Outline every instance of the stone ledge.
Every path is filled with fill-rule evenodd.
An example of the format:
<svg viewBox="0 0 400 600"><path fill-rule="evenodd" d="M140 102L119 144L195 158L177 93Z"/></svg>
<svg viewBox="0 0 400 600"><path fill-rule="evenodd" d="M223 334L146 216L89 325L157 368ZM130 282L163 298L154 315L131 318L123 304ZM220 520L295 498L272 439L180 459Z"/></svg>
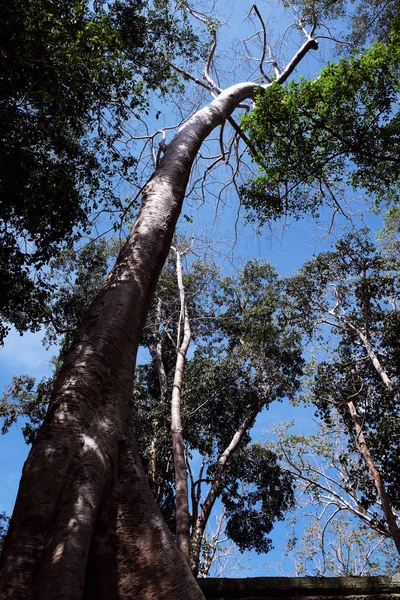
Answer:
<svg viewBox="0 0 400 600"><path fill-rule="evenodd" d="M256 578L226 579L198 579L198 583L207 600L280 600L285 599L318 600L400 600L400 577L340 577L322 578L312 577L296 578L274 577Z"/></svg>

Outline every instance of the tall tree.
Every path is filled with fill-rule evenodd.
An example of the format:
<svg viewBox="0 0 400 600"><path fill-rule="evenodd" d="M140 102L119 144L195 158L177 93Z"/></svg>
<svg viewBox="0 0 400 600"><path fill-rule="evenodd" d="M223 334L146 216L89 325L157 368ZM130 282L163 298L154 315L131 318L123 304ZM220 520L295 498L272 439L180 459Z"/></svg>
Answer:
<svg viewBox="0 0 400 600"><path fill-rule="evenodd" d="M181 531L192 570L197 575L205 528L218 498L222 499L225 509L227 535L242 549L255 549L259 552L268 551L272 543L268 536L275 518L280 519L291 502L290 478L286 478L277 465L274 454L251 442L250 430L256 418L270 403L287 395L292 396L298 387L302 364L299 335L282 317L280 310L281 283L274 269L269 264L249 262L236 278L214 279L206 286L210 271L202 260L176 281L170 279L170 269L163 272L148 321L146 338L153 356L153 365L140 367L136 401L140 409L139 419L142 428L139 441L152 482L157 478L156 496L169 522L176 522L177 542ZM168 435L169 420L169 397L175 398L177 386L181 393L179 411L181 442L189 456L194 452L201 457L199 472L194 471L182 447L179 458L184 464L175 478L185 489L183 503L177 496L176 509L171 502L171 442ZM177 369L180 345L176 341L185 322L193 331L196 347L194 356ZM189 515L187 483L188 476L190 480L191 511ZM177 408L173 406L170 424L174 427ZM186 315L182 308L182 289L186 299ZM151 434L143 426L147 421L150 427ZM177 274L181 269L179 260L176 265ZM175 459L176 450L172 442L172 453ZM206 295L214 297L212 305ZM159 351L154 355L156 341Z"/></svg>
<svg viewBox="0 0 400 600"><path fill-rule="evenodd" d="M136 222L116 264L80 327L58 377L48 413L25 465L17 501L3 553L2 586L9 598L50 598L56 588L60 597L81 598L126 598L137 595L143 598L201 598L200 593L157 510L141 466L133 435L130 413L130 399L133 382L132 368L154 288L171 243L176 222L180 212L190 171L201 144L212 130L223 123L246 98L253 99L257 91L270 86L251 82L239 83L223 91L208 79L204 86L219 94L211 103L188 119L168 145L153 176L143 191L143 202ZM305 42L287 66L277 75L273 90L285 82L308 51L317 47L314 24ZM376 159L378 167L390 162L386 153L379 152ZM384 139L396 141L395 129L392 125ZM394 45L388 57L397 56Z"/></svg>
<svg viewBox="0 0 400 600"><path fill-rule="evenodd" d="M337 339L336 348L331 342L329 356L317 364L310 383L309 396L328 423L332 422L332 413L337 410L349 432L349 449L359 455L359 465L347 463L352 485L363 490L362 506L366 509L377 502L381 505L385 526L400 553L400 530L396 512L399 508L397 441L399 424L398 413L399 396L398 389L398 339L397 335L398 317L399 272L391 259L379 254L364 231L339 240L334 251L319 254L305 265L287 284L292 308L292 318L299 319L308 333L328 331ZM343 456L344 466L347 459Z"/></svg>

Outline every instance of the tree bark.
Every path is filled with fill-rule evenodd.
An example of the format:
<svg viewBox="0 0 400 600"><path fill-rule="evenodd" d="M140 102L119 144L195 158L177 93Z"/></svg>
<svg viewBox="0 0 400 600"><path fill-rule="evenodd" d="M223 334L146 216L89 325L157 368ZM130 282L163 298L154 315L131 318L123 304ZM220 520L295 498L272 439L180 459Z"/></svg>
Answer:
<svg viewBox="0 0 400 600"><path fill-rule="evenodd" d="M175 484L176 495L175 499L176 517L176 538L177 546L189 563L190 523L187 475L183 434L181 418L181 400L183 376L187 353L191 338L191 331L184 285L183 280L181 254L176 247L176 269L180 301L180 314L179 318L176 349L177 353L171 403L171 421L172 449L174 462ZM181 328L183 324L183 336L181 342Z"/></svg>

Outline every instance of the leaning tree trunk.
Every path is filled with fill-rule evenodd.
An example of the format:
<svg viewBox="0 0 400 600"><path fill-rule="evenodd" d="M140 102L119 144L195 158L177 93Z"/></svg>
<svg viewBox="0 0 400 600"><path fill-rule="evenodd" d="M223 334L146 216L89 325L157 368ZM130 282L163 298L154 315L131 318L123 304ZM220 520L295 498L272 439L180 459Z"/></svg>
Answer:
<svg viewBox="0 0 400 600"><path fill-rule="evenodd" d="M388 526L389 531L399 554L400 554L400 529L397 523L397 518L393 510L392 504L380 472L371 454L363 432L363 427L359 417L357 409L353 401L349 401L347 404L349 412L352 418L356 435L356 445L365 463L374 482ZM368 335L345 319L343 319L347 326L356 333L359 337L373 366L386 388L390 392L396 397L393 383L381 363L369 339Z"/></svg>
<svg viewBox="0 0 400 600"><path fill-rule="evenodd" d="M142 206L132 231L113 269L80 327L57 380L46 418L25 464L14 511L2 556L0 575L1 600L119 600L195 600L203 597L156 506L140 461L134 438L130 406L134 381L134 365L142 330L153 291L169 250L193 162L203 141L244 99L253 97L256 89L263 87L249 81L230 87L189 119L166 148L164 157L144 190ZM317 48L317 42L309 37L277 79L278 84L284 82L309 50Z"/></svg>
<svg viewBox="0 0 400 600"><path fill-rule="evenodd" d="M96 298L79 330L58 378L46 418L25 464L16 503L3 553L1 573L1 597L14 600L67 600L190 599L203 598L185 560L178 551L152 497L135 445L130 408L133 385L133 367L151 296L161 269L169 250L193 161L204 139L244 99L253 96L256 84L243 83L230 87L209 105L196 113L181 129L167 148L158 168L144 190L142 206L138 218L113 270Z"/></svg>
<svg viewBox="0 0 400 600"><path fill-rule="evenodd" d="M214 479L202 506L200 513L193 526L190 548L190 565L193 575L197 577L199 570L201 546L206 526L215 503L221 492L223 487L223 477L232 454L236 452L241 443L243 437L252 425L260 409L256 408L248 413L240 426L233 436L229 444L219 458L216 465L216 473Z"/></svg>
<svg viewBox="0 0 400 600"><path fill-rule="evenodd" d="M388 528L395 545L398 553L400 554L400 530L397 524L396 514L394 514L392 505L383 480L381 474L374 461L371 454L363 432L363 426L360 420L357 409L353 401L347 402L348 410L352 418L354 426L354 430L356 435L356 445L363 459L374 482L381 503L381 507L386 519Z"/></svg>

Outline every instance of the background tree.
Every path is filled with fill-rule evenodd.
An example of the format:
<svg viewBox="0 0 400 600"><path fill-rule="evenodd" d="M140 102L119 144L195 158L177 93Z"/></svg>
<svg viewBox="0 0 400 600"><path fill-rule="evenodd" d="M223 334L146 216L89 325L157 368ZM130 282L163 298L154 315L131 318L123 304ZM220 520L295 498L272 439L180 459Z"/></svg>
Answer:
<svg viewBox="0 0 400 600"><path fill-rule="evenodd" d="M268 264L248 263L237 278L223 280L218 284L215 278L216 273L201 261L195 262L178 283L175 271L179 263L169 262L161 277L145 331L145 341L151 349L152 364L138 367L138 384L135 405L141 408L136 420L140 423L139 443L157 499L169 523L177 529L172 487L173 477L169 406L176 380L176 355L179 349L175 341L182 312L179 298L184 286L187 303L186 310L196 348L193 358L186 359L182 378L181 419L187 457L186 463L190 480L191 514L187 513L189 528L190 563L193 572L197 574L205 529L216 501L220 496L225 507L226 533L242 550L254 548L260 552L269 550L271 543L267 537L275 518L281 518L291 502L290 478L284 476L277 465L273 454L256 444L250 444L250 429L260 411L275 399L292 394L297 387L302 364L299 338L296 332L279 320L280 283L274 270ZM190 456L201 457L199 472L196 476Z"/></svg>
<svg viewBox="0 0 400 600"><path fill-rule="evenodd" d="M267 433L274 435L265 445L277 454L279 465L293 476L296 499L296 508L288 520L289 536L286 553L293 562L296 576L351 576L395 574L398 568L398 560L393 554L393 541L384 520L384 516L379 502L366 507L363 495L363 486L354 479L354 471L360 469L359 453L349 451L349 436L339 418L332 414L332 420L329 425L319 422L314 434L308 436L290 432L292 423L276 426Z"/></svg>
<svg viewBox="0 0 400 600"><path fill-rule="evenodd" d="M340 515L325 522L321 522L320 515L315 515L315 519L304 530L301 541L293 547L290 543L290 555L294 561L296 576L340 577L379 576L394 576L398 571L398 558L393 556L392 545L385 539L359 521L354 522L348 516Z"/></svg>
<svg viewBox="0 0 400 600"><path fill-rule="evenodd" d="M398 337L396 333L398 318L398 272L390 257L379 254L365 231L338 240L334 251L322 253L304 265L297 275L289 280L287 290L292 308L291 317L299 321L306 332L311 335L319 331L320 336L330 332L329 356L313 365L307 396L316 407L328 426L334 426L334 415L338 414L348 432L348 454L341 455L340 461L348 479L343 487L362 491L360 504L364 512L373 505L380 504L382 513L373 516L373 521L383 522L398 550L400 546L399 529L396 513L399 509L397 448L398 430Z"/></svg>

